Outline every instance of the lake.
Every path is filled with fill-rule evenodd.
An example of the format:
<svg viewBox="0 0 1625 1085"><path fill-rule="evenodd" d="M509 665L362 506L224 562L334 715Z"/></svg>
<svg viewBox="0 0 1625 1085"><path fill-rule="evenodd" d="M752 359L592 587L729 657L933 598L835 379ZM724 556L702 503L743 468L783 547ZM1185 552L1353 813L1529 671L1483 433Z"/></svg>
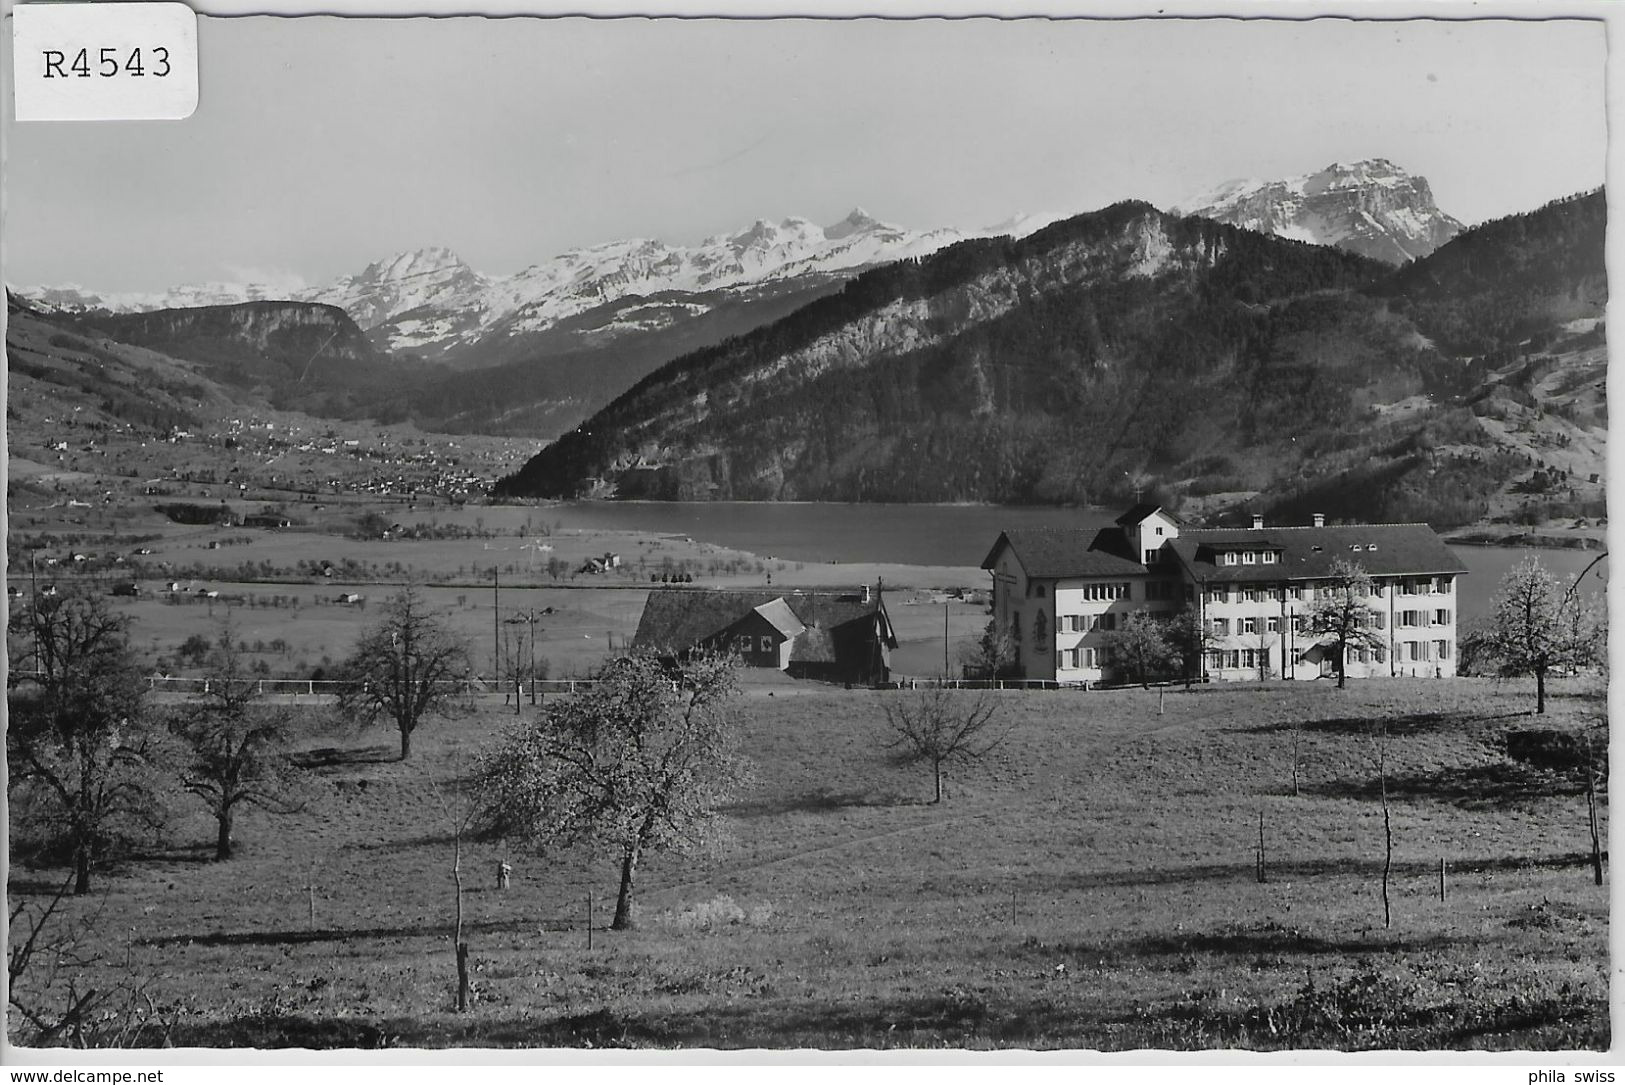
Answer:
<svg viewBox="0 0 1625 1085"><path fill-rule="evenodd" d="M993 506L734 502L594 502L563 503L541 508L481 509L492 526L511 515L582 529L625 530L686 535L698 540L785 560L846 563L869 562L978 567L1001 530L1011 527L1101 527L1110 524L1122 510L1093 507L1075 508ZM1470 571L1461 594L1461 619L1469 622L1487 613L1502 577L1515 565L1531 555L1561 580L1577 574L1591 562L1596 552L1465 546L1453 549ZM1587 579L1600 589L1608 564L1604 559Z"/></svg>

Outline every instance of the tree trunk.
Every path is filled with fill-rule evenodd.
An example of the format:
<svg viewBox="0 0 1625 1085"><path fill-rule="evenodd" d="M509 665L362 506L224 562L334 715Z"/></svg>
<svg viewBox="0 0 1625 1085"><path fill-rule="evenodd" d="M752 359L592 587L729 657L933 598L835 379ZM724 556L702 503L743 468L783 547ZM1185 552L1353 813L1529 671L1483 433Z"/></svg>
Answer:
<svg viewBox="0 0 1625 1085"><path fill-rule="evenodd" d="M1338 671L1338 689L1346 689L1346 643L1340 642L1338 646L1337 673Z"/></svg>
<svg viewBox="0 0 1625 1085"><path fill-rule="evenodd" d="M1600 847L1600 830L1597 813L1596 800L1596 775L1594 766L1588 755L1587 778L1588 817L1591 845L1591 861L1594 877L1594 882L1598 887L1604 884L1601 848Z"/></svg>
<svg viewBox="0 0 1625 1085"><path fill-rule="evenodd" d="M82 842L75 846L74 857L75 880L74 895L83 895L90 892L90 857L89 844Z"/></svg>
<svg viewBox="0 0 1625 1085"><path fill-rule="evenodd" d="M400 727L400 760L404 761L409 758L411 750L411 731L410 727L403 724Z"/></svg>
<svg viewBox="0 0 1625 1085"><path fill-rule="evenodd" d="M469 1000L470 986L467 963L469 947L467 943L459 941L455 946L456 964L458 979L457 1000L456 1004L458 1012L466 1012Z"/></svg>
<svg viewBox="0 0 1625 1085"><path fill-rule="evenodd" d="M940 804L943 798L942 775L942 766L940 761L933 761L934 779L934 795L933 804Z"/></svg>
<svg viewBox="0 0 1625 1085"><path fill-rule="evenodd" d="M1383 787L1383 811L1385 838L1385 858L1382 876L1382 897L1384 912L1385 929L1391 927L1391 912L1389 890L1392 856L1392 837L1390 815L1386 797L1385 777Z"/></svg>
<svg viewBox="0 0 1625 1085"><path fill-rule="evenodd" d="M1546 687L1545 683L1546 673L1545 668L1538 668L1535 673L1537 682L1537 714L1546 714Z"/></svg>
<svg viewBox="0 0 1625 1085"><path fill-rule="evenodd" d="M228 807L221 810L217 815L217 843L214 857L216 861L224 861L233 858L233 842L232 838L233 818L233 811Z"/></svg>
<svg viewBox="0 0 1625 1085"><path fill-rule="evenodd" d="M611 924L611 930L630 930L636 925L633 915L633 891L637 852L636 848L628 848L624 854L621 873L621 878L615 914Z"/></svg>

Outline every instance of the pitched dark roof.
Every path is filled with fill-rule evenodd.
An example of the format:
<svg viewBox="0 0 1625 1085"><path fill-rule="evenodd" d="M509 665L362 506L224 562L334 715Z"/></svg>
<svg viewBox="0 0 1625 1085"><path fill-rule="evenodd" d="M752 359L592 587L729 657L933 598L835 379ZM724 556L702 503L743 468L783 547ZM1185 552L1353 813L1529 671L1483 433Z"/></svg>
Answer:
<svg viewBox="0 0 1625 1085"><path fill-rule="evenodd" d="M996 565L1003 547L1012 549L1026 574L1033 578L1144 575L1147 567L1125 554L1127 544L1120 531L1112 529L1020 528L1003 531L980 567L990 569Z"/></svg>
<svg viewBox="0 0 1625 1085"><path fill-rule="evenodd" d="M716 590L696 588L657 588L650 591L633 642L634 650L682 652L723 632L752 612L764 607L775 613L779 608L767 606L780 600L804 627L829 631L859 620L882 619L887 644L895 648L895 638L879 592L873 592L866 603L859 592L798 592L766 590Z"/></svg>
<svg viewBox="0 0 1625 1085"><path fill-rule="evenodd" d="M1171 514L1163 510L1160 505L1148 503L1140 503L1132 507L1114 521L1119 527L1128 527L1137 525L1155 513L1161 512L1168 519L1174 523L1183 526L1183 522Z"/></svg>
<svg viewBox="0 0 1625 1085"><path fill-rule="evenodd" d="M1195 580L1220 583L1325 578L1335 562L1341 559L1357 564L1369 574L1382 576L1466 573L1466 567L1427 524L1384 524L1220 529L1188 528L1168 544ZM1217 565L1217 555L1225 549L1279 550L1278 564Z"/></svg>

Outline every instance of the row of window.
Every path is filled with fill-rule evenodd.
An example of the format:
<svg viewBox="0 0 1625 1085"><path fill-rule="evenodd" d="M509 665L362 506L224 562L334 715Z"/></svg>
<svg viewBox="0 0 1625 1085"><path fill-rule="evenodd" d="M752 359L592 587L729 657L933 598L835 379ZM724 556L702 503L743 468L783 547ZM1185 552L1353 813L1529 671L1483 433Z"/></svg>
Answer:
<svg viewBox="0 0 1625 1085"><path fill-rule="evenodd" d="M735 650L742 654L748 654L752 652L755 638L748 634L740 634L735 637ZM764 635L759 638L760 642L760 652L767 653L775 651L775 642L773 637L769 635Z"/></svg>
<svg viewBox="0 0 1625 1085"><path fill-rule="evenodd" d="M1111 631L1117 628L1117 615L1112 613L1095 615L1065 615L1060 618L1061 631L1073 633L1085 633L1098 630L1103 631Z"/></svg>
<svg viewBox="0 0 1625 1085"><path fill-rule="evenodd" d="M1270 649L1220 649L1207 652L1207 664L1210 669L1221 670L1269 666ZM1396 660L1403 662L1432 662L1447 661L1452 657L1450 640L1438 640L1402 642L1396 646ZM1346 652L1346 662L1365 664L1387 662L1386 648L1381 645L1349 645Z"/></svg>
<svg viewBox="0 0 1625 1085"><path fill-rule="evenodd" d="M1279 559L1278 552L1273 550L1261 551L1227 551L1220 554L1220 565L1231 565L1276 564Z"/></svg>
<svg viewBox="0 0 1625 1085"><path fill-rule="evenodd" d="M1099 666L1100 660L1100 652L1096 648L1080 647L1061 651L1061 669L1072 669L1095 668Z"/></svg>
<svg viewBox="0 0 1625 1085"><path fill-rule="evenodd" d="M1433 610L1401 610L1396 613L1396 627L1405 628L1425 627L1432 625L1449 625L1453 614L1449 609L1435 609Z"/></svg>
<svg viewBox="0 0 1625 1085"><path fill-rule="evenodd" d="M1312 601L1316 596L1315 586L1310 584L1290 585L1284 589L1280 586L1260 584L1240 584L1211 588L1204 593L1204 600L1209 603L1283 601L1283 591L1286 600L1295 602ZM1439 594L1450 594L1453 587L1453 577L1408 579L1397 582L1396 589L1400 595ZM1384 598L1386 588L1383 582L1373 582L1372 597Z"/></svg>
<svg viewBox="0 0 1625 1085"><path fill-rule="evenodd" d="M1218 650L1207 652L1207 665L1210 670L1218 670L1243 668L1254 669L1268 667L1270 663L1270 652L1266 649L1241 649L1237 650Z"/></svg>
<svg viewBox="0 0 1625 1085"><path fill-rule="evenodd" d="M1206 603L1312 601L1315 597L1315 587L1311 585L1293 585L1286 587L1262 584L1238 584L1209 589L1203 594ZM1400 595L1436 594L1451 594L1454 577L1447 577L1409 578L1396 582L1396 589ZM1088 601L1104 601L1127 600L1132 598L1132 581L1085 584L1078 592L1082 599ZM1190 595L1179 581L1146 581L1144 597L1148 600L1176 600ZM1047 585L1040 581L1028 581L1027 597L1045 598L1047 594ZM1386 589L1383 582L1373 582L1372 597L1383 598Z"/></svg>

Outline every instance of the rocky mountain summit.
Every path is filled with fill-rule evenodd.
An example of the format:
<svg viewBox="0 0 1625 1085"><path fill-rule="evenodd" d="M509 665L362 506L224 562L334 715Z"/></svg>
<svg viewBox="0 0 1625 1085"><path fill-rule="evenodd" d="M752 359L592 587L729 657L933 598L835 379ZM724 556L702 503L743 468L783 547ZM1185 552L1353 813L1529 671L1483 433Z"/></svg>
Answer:
<svg viewBox="0 0 1625 1085"><path fill-rule="evenodd" d="M1181 213L1203 217L1281 237L1332 246L1399 266L1427 255L1462 231L1462 224L1436 206L1427 179L1410 174L1387 159L1376 158L1348 164L1335 163L1316 172L1279 181L1233 180L1180 207Z"/></svg>

